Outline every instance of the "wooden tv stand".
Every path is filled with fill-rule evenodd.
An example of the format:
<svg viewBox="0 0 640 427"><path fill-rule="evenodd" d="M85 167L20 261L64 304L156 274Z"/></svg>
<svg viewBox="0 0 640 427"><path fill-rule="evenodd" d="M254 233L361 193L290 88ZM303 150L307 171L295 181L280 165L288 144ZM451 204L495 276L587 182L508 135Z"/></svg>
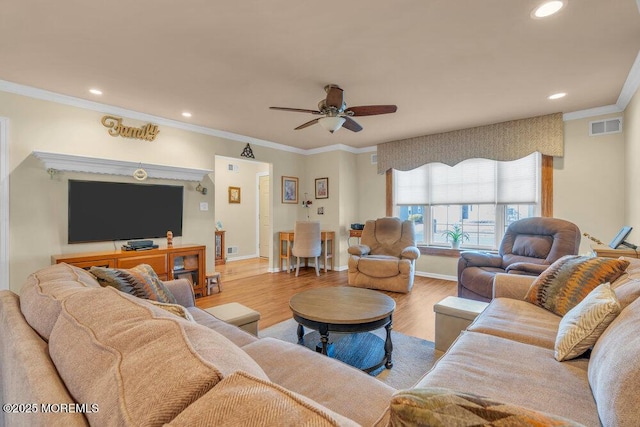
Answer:
<svg viewBox="0 0 640 427"><path fill-rule="evenodd" d="M206 296L206 247L202 245L183 244L170 247L161 247L156 249L137 251L114 250L109 251L59 255L52 256L52 264L65 263L87 269L93 266L99 266L113 268L130 268L140 264L147 264L151 266L161 280L171 280L181 278L188 278L193 285L194 293L198 296Z"/></svg>

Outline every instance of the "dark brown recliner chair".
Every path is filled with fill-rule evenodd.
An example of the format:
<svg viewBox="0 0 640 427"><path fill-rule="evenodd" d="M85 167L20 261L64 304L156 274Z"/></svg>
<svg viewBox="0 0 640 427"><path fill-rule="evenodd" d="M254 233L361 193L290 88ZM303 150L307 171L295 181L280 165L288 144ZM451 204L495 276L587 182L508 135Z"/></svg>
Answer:
<svg viewBox="0 0 640 427"><path fill-rule="evenodd" d="M475 251L461 251L458 263L458 296L481 301L490 301L492 297L494 276L498 273L520 274L536 276L543 272L548 266L563 256L578 254L581 237L579 228L574 224L568 221L555 218L534 217L520 220L510 224L501 243L498 254Z"/></svg>

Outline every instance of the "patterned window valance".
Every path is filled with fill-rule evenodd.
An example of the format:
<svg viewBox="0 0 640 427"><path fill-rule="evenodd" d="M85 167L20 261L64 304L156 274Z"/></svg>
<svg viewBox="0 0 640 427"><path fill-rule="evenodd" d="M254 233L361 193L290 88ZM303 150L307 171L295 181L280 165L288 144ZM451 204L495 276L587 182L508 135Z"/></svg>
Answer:
<svg viewBox="0 0 640 427"><path fill-rule="evenodd" d="M544 155L562 157L564 153L563 136L563 113L553 114L437 134L423 136L379 144L377 148L378 173L383 173L390 169L405 171L410 170L428 163L439 162L452 166L464 160L474 158L483 158L502 161L512 161L526 156L537 151Z"/></svg>

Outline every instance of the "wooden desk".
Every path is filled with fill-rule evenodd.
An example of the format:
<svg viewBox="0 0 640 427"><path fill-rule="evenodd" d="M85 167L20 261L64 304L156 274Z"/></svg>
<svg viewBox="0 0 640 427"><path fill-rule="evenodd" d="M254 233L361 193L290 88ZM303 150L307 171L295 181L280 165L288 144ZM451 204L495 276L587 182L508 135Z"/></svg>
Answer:
<svg viewBox="0 0 640 427"><path fill-rule="evenodd" d="M638 251L628 248L622 248L614 249L606 245L594 245L590 245L597 257L602 257L617 258L623 256L630 258L640 258L640 249L636 250Z"/></svg>
<svg viewBox="0 0 640 427"><path fill-rule="evenodd" d="M292 267L291 262L291 248L294 241L294 231L280 231L280 269L283 270L283 263L287 265L286 271L289 273ZM323 243L321 257L324 261L324 272L327 272L327 266L329 259L331 264L331 270L334 270L334 262L333 255L334 253L335 231L321 231L321 239ZM305 262L305 266L308 260L308 258Z"/></svg>

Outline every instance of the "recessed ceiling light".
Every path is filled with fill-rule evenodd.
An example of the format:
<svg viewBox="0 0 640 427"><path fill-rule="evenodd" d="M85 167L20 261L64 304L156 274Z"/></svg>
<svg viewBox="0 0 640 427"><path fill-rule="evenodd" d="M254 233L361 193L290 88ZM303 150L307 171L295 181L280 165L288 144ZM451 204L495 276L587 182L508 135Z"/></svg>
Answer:
<svg viewBox="0 0 640 427"><path fill-rule="evenodd" d="M553 100L559 99L565 97L567 94L563 92L561 93L556 93L549 96L548 99Z"/></svg>
<svg viewBox="0 0 640 427"><path fill-rule="evenodd" d="M560 1L562 0L555 0L551 1L548 1L542 4L532 11L531 14L532 18L544 18L552 15L556 13L562 9L566 4L566 0Z"/></svg>
<svg viewBox="0 0 640 427"><path fill-rule="evenodd" d="M182 115L184 117L188 117L186 118L192 117L192 114L189 112L183 112Z"/></svg>
<svg viewBox="0 0 640 427"><path fill-rule="evenodd" d="M98 89L93 88L89 90L89 92L95 95L102 95L103 93L102 91Z"/></svg>

